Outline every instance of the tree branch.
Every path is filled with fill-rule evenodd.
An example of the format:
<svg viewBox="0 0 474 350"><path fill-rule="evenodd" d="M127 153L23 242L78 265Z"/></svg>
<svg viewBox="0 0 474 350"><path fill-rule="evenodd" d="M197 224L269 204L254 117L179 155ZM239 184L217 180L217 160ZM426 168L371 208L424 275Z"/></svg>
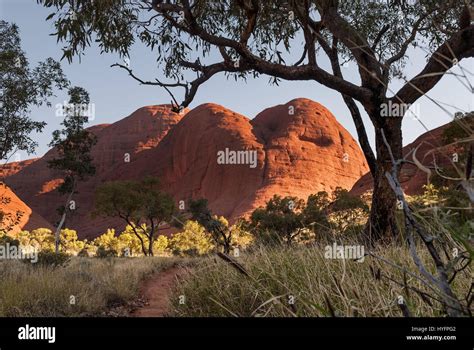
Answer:
<svg viewBox="0 0 474 350"><path fill-rule="evenodd" d="M366 39L361 36L347 21L338 14L336 6L330 2L323 2L322 6L318 4L324 26L330 30L332 34L346 46L351 52L358 64L359 68L359 72L362 82L362 86L377 90L381 84L379 80L382 80L381 64L376 58L374 52L368 43ZM378 80L374 78L380 78Z"/></svg>
<svg viewBox="0 0 474 350"><path fill-rule="evenodd" d="M226 71L229 72L236 72L243 71L243 68L235 67L227 62L221 62L206 66L201 65L197 62L191 63L193 62L182 61L181 63L184 67L196 70L201 73L198 78L189 83L183 83L179 82L173 83L163 83L157 79L154 81L146 81L136 76L130 68L121 64L114 64L110 67L119 67L127 71L132 78L144 85L151 85L163 87L169 93L173 100L173 109L175 112L179 112L184 108L188 107L194 98L200 85L208 80L217 73ZM175 88L180 87L185 89L185 96L183 102L179 103L169 88Z"/></svg>
<svg viewBox="0 0 474 350"><path fill-rule="evenodd" d="M370 145L364 124L358 107L354 100L349 95L342 94L343 99L350 112L355 125L359 140L368 164L371 173L374 175L377 167L376 162L376 158ZM316 35L319 43L327 55L330 61L334 75L343 78L342 72L341 72L339 59L337 49L337 40L335 37L331 48L322 36L318 33Z"/></svg>
<svg viewBox="0 0 474 350"><path fill-rule="evenodd" d="M474 25L471 24L469 27L456 33L433 53L423 70L400 89L392 99L397 102L402 102L408 104L414 103L419 98L428 92L435 86L448 70L463 58L474 57Z"/></svg>
<svg viewBox="0 0 474 350"><path fill-rule="evenodd" d="M156 9L175 27L210 44L220 48L228 47L233 49L242 57L242 68L244 65L246 70L252 69L259 73L268 75L288 80L314 80L332 89L334 89L348 95L362 103L368 103L372 97L372 93L369 89L361 87L335 76L316 66L307 65L297 66L289 66L277 63L268 62L253 54L247 46L235 40L209 33L200 27L191 11L188 1L183 0L183 7L169 4L158 5ZM186 23L178 23L173 17L168 14L169 11L176 12L184 11ZM224 71L233 71L226 68ZM226 67L232 68L230 65Z"/></svg>

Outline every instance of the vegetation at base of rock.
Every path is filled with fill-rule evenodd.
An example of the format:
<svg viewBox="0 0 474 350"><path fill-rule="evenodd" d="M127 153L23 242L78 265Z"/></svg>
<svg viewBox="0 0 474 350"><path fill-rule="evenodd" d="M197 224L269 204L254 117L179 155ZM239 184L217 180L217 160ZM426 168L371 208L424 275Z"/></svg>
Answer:
<svg viewBox="0 0 474 350"><path fill-rule="evenodd" d="M282 197L276 195L268 201L265 207L256 209L245 224L246 229L253 233L260 243L274 243L283 242L289 245L293 243L307 243L329 235L343 235L361 231L368 217L369 207L363 199L352 195L346 190L337 187L330 197L326 192L322 191L308 197L307 201L290 196Z"/></svg>
<svg viewBox="0 0 474 350"><path fill-rule="evenodd" d="M323 191L308 197L307 201L291 197L275 196L267 202L266 206L255 210L247 221L242 219L231 226L224 217L214 215L207 218L207 229L197 221L186 220L180 229L169 237L161 234L153 236L153 252L160 256L200 256L222 250L221 237L208 231L216 226L230 238L228 254L236 249L243 251L254 245L309 244L327 239L337 239L341 237L360 237L369 213L368 199L353 196L346 190L338 188L330 195ZM412 196L408 198L418 217L429 225L430 221L445 229L466 240L472 231L473 213L462 208L470 204L463 193L443 187L439 188L432 184L424 187L426 191L421 195ZM149 247L149 229L144 222L138 230L133 222L122 232L118 233L111 229L91 241L78 239L76 231L68 229L62 230L60 236L60 251L69 255L109 257L132 257L143 256L143 246ZM30 232L23 231L13 234L0 233L0 239L17 240L21 246L34 248L40 251L54 251L54 236L50 229L39 228Z"/></svg>
<svg viewBox="0 0 474 350"><path fill-rule="evenodd" d="M117 181L105 183L97 189L95 207L96 209L94 214L97 215L120 218L128 225L133 233L140 242L140 246L143 254L153 256L154 254L154 240L158 235L159 230L165 225L175 222L174 217L179 215L176 211L175 205L171 196L160 189L159 180L153 177L147 177L139 181Z"/></svg>

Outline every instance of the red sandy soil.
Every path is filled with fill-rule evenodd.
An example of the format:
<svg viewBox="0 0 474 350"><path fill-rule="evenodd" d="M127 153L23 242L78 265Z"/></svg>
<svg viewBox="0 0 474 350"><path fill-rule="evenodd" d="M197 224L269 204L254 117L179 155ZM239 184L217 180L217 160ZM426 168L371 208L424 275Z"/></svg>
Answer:
<svg viewBox="0 0 474 350"><path fill-rule="evenodd" d="M170 298L172 290L179 276L183 274L183 267L173 267L168 269L158 272L144 282L141 293L141 298L146 300L146 304L144 306L140 307L132 312L130 316L137 317L164 317L170 315Z"/></svg>

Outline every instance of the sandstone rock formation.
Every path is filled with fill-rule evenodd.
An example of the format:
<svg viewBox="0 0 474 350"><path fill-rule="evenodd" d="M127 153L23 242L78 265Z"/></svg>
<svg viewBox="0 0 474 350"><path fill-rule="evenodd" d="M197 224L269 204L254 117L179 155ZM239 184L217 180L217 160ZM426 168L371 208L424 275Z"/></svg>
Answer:
<svg viewBox="0 0 474 350"><path fill-rule="evenodd" d="M114 227L114 220L102 219L91 220L90 216L93 205L94 194L96 187L114 173L114 169L128 158L132 161L141 151L157 145L167 132L173 126L180 120L182 116L171 111L171 107L167 105L151 106L140 108L129 116L111 125L103 124L94 126L88 129L97 136L98 141L92 150L92 154L97 170L96 175L87 181L80 184L78 194L74 197L77 207L74 215L70 217L67 227L77 229L81 237L92 237L98 234L107 226ZM19 171L7 177L6 181L25 202L40 213L54 226L58 220L57 208L66 200L54 190L61 183L57 173L48 168L47 161L55 157L55 150L51 149L42 158L24 167ZM90 226L93 232L87 231Z"/></svg>
<svg viewBox="0 0 474 350"><path fill-rule="evenodd" d="M93 151L94 160L97 166L97 175L80 186L76 197L77 209L74 216L67 222L67 227L78 230L79 237L94 237L104 232L108 227L120 230L125 225L118 219L91 218L95 189L102 182L121 179L137 179L147 175L160 176L162 187L178 201L193 198L207 198L212 210L233 220L262 205L275 194L295 196L306 199L308 195L323 190L330 192L337 187L350 188L368 169L363 155L357 143L324 106L307 99L296 99L285 104L266 109L251 120L246 117L215 104L204 104L180 115L172 112L169 106L154 106L141 108L130 116L113 124L96 126L91 130L98 136L98 142ZM52 223L57 220L56 209L63 201L54 190L58 184L58 178L47 166L47 160L54 156L54 149L43 157L7 178L7 182L26 203ZM245 164L233 164L235 159L227 156L223 165L218 159L220 152L236 156ZM250 163L254 155L256 164ZM125 161L128 153L130 162Z"/></svg>
<svg viewBox="0 0 474 350"><path fill-rule="evenodd" d="M39 159L40 158L31 158L33 159L23 160L25 161L12 162L0 165L0 179L4 179L6 177L11 176L15 174L27 166Z"/></svg>
<svg viewBox="0 0 474 350"><path fill-rule="evenodd" d="M0 183L0 197L2 201L2 204L0 209L5 220L2 222L2 226L8 226L12 223L16 223L12 228L11 232L15 233L21 230L31 230L39 227L44 228L53 229L51 225L46 220L36 213L31 210L9 187L2 183ZM17 224L16 222L17 214L19 218Z"/></svg>

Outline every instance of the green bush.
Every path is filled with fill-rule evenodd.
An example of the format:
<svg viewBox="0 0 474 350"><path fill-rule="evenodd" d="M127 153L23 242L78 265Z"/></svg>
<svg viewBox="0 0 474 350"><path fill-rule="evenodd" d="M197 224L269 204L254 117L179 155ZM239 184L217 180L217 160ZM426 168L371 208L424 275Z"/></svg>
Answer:
<svg viewBox="0 0 474 350"><path fill-rule="evenodd" d="M369 208L364 199L353 195L346 190L338 187L332 194L332 202L327 192L321 191L308 197L307 201L293 197L281 197L276 195L266 203L265 207L258 208L251 214L250 221L246 225L246 229L250 231L256 236L258 243L266 245L280 243L302 243L306 244L312 242L316 239L320 240L334 234L343 235L354 232L360 232L368 218Z"/></svg>
<svg viewBox="0 0 474 350"><path fill-rule="evenodd" d="M18 247L20 246L20 244L19 240L16 239L5 234L0 237L0 246L8 246L6 245Z"/></svg>
<svg viewBox="0 0 474 350"><path fill-rule="evenodd" d="M296 241L301 229L305 228L304 217L304 201L295 197L282 197L275 195L267 202L265 207L256 209L251 215L249 229L256 234L257 238L266 240L266 243L282 241L289 245Z"/></svg>

